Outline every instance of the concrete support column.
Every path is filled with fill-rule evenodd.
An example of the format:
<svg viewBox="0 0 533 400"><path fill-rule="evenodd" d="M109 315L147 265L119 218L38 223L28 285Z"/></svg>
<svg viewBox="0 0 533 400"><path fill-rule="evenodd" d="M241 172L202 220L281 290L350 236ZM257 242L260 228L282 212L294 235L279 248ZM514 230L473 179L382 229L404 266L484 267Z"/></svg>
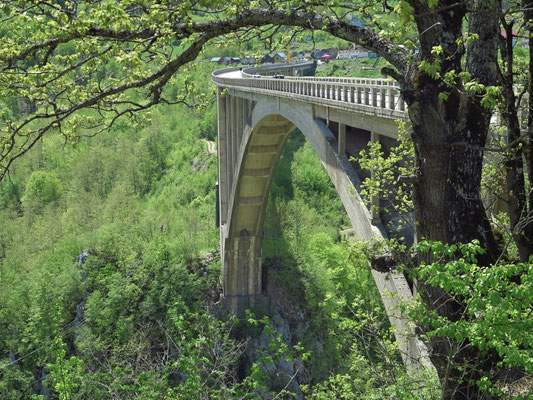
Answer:
<svg viewBox="0 0 533 400"><path fill-rule="evenodd" d="M244 229L241 232L231 235L226 239L223 270L223 297L222 302L231 312L242 316L246 310L257 305L263 305L267 301L261 294L261 278L262 238L253 235Z"/></svg>
<svg viewBox="0 0 533 400"><path fill-rule="evenodd" d="M241 135L241 139L244 132L244 128L248 123L248 118L250 111L250 101L248 100L244 100L243 103L243 132Z"/></svg>
<svg viewBox="0 0 533 400"><path fill-rule="evenodd" d="M395 91L394 89L389 89L388 92L388 108L390 109L394 109L395 107L394 101Z"/></svg>
<svg viewBox="0 0 533 400"><path fill-rule="evenodd" d="M226 164L227 168L226 168L228 191L228 195L232 187L233 173L234 168L232 155L233 151L232 134L232 96L228 94L224 97L225 103L225 107L226 115L225 119L226 131L226 149L225 154Z"/></svg>
<svg viewBox="0 0 533 400"><path fill-rule="evenodd" d="M339 122L338 127L338 151L339 157L346 157L346 125Z"/></svg>
<svg viewBox="0 0 533 400"><path fill-rule="evenodd" d="M405 104L403 99L401 95L400 94L398 101L399 110L401 111L405 111Z"/></svg>
<svg viewBox="0 0 533 400"><path fill-rule="evenodd" d="M220 222L223 226L227 221L228 205L229 195L228 197L227 168L227 150L226 111L226 104L225 99L222 95L223 88L219 86L217 88L217 118L218 140L218 170L219 192L219 200Z"/></svg>
<svg viewBox="0 0 533 400"><path fill-rule="evenodd" d="M371 207L370 211L372 219L372 223L374 224L381 223L380 216L380 200L379 196L373 196L371 200ZM375 132L371 132L371 142L372 144L380 142L379 141L380 136L379 134ZM375 174L373 170L371 172L371 177L373 178Z"/></svg>
<svg viewBox="0 0 533 400"><path fill-rule="evenodd" d="M236 125L237 151L242 137L243 136L244 118L244 102L247 100L235 97L236 105L236 113L235 117ZM237 162L237 158L236 157L235 162Z"/></svg>
<svg viewBox="0 0 533 400"><path fill-rule="evenodd" d="M239 129L238 106L240 99L233 95L231 98L231 123L232 128L231 135L233 148L232 146L232 164L233 166L232 170L236 172L237 166L237 161L239 146Z"/></svg>

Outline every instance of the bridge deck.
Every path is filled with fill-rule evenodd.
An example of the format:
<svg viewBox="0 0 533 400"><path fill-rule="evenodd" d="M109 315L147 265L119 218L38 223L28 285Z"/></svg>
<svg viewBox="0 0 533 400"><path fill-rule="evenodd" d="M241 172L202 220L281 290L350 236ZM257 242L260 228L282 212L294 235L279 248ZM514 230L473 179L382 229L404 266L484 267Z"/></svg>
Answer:
<svg viewBox="0 0 533 400"><path fill-rule="evenodd" d="M302 101L355 113L374 116L385 119L395 120L407 120L406 106L401 96L397 86L393 81L381 79L314 77L296 77L284 76L283 79L255 74L251 74L236 68L215 71L212 79L216 85L234 89L236 91L268 95Z"/></svg>

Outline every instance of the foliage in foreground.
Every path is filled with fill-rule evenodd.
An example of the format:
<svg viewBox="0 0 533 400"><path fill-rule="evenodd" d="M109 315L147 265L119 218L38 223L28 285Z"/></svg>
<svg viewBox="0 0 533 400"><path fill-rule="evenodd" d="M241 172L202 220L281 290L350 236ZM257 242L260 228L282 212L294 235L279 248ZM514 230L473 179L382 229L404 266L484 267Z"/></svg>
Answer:
<svg viewBox="0 0 533 400"><path fill-rule="evenodd" d="M24 158L0 187L0 218L10 223L0 225L0 398L25 399L42 390L57 398L82 399L135 397L150 399L181 397L198 398L252 398L271 391L272 381L259 366L243 368L245 334L235 338L235 321L221 322L213 318L207 308L217 294L219 263L202 261L201 255L218 247L218 233L214 225L216 162L199 139L215 137L215 108L212 102L204 113L180 107L156 109L143 126L131 121L115 125L113 132L62 149L61 136L52 136ZM308 330L296 343L283 344L272 334L273 351L263 354L262 362L275 362L276 357L302 357L311 377L307 389L309 397L337 392L330 387L315 385L341 375L360 383L351 390L363 396L383 392L381 387L400 383L403 370L379 296L361 254L349 253L347 244L339 239L339 229L346 219L336 193L310 146L297 137L290 141L273 186L266 227L265 255L283 257L282 267L272 278L304 309ZM83 267L72 262L87 247L91 251ZM265 320L255 328L248 325L249 334L267 329ZM210 68L200 65L198 74L207 74Z"/></svg>
<svg viewBox="0 0 533 400"><path fill-rule="evenodd" d="M417 247L418 252L432 255L433 261L429 263L423 263L411 271L412 276L425 281L428 285L443 289L450 295L449 302L460 300L466 309L454 319L446 318L431 310L421 301L410 305L408 314L423 330L428 340L434 337L446 338L456 353L474 347L489 357L497 357L497 369L484 374L474 383L497 397L509 395L509 382L522 374L533 376L533 318L531 305L533 304L533 260L529 263L504 263L488 266L478 265L478 257L485 251L476 242L458 245L445 245L439 242L423 241ZM473 359L471 365L454 365L453 354L448 361L450 368L477 368ZM513 368L519 373L512 374ZM509 373L506 377L502 372Z"/></svg>

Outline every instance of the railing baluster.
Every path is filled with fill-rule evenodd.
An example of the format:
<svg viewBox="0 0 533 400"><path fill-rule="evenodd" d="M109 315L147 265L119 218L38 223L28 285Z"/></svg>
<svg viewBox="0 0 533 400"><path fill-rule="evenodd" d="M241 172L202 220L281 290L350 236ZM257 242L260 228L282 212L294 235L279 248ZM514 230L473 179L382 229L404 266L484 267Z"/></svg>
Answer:
<svg viewBox="0 0 533 400"><path fill-rule="evenodd" d="M402 96L400 95L398 99L399 109L401 111L405 111L405 104Z"/></svg>
<svg viewBox="0 0 533 400"><path fill-rule="evenodd" d="M394 89L390 88L388 89L389 97L388 107L389 109L393 109L395 108L394 103L394 99L395 93Z"/></svg>

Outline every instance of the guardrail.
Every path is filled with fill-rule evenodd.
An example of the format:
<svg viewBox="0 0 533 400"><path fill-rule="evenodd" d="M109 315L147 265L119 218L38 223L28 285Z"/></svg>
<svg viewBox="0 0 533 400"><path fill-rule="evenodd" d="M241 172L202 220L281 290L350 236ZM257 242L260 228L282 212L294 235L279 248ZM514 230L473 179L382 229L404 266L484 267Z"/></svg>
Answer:
<svg viewBox="0 0 533 400"><path fill-rule="evenodd" d="M232 87L251 92L257 91L282 97L296 98L307 101L316 101L323 104L328 103L343 104L347 106L356 105L376 108L382 111L391 111L394 113L379 113L384 116L388 115L393 118L405 119L406 103L402 98L397 84L393 80L340 77L297 77L287 76L269 77L251 74L250 68L243 71L241 78L221 76L237 70L241 68L231 68L227 69L214 71L212 75L212 80L215 85L226 87ZM295 65L288 64L287 69L294 68ZM277 69L282 69L281 64Z"/></svg>

